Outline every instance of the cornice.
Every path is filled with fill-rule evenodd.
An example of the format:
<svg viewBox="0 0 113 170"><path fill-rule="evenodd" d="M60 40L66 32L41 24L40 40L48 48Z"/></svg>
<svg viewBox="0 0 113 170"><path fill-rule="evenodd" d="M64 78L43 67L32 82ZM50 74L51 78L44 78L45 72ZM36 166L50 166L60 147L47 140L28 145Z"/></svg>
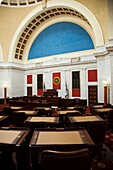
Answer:
<svg viewBox="0 0 113 170"><path fill-rule="evenodd" d="M67 63L56 63L49 65L51 64L45 65L42 64L44 63L27 64L27 65L15 63L9 63L5 64L7 63L3 64L5 63L0 63L0 70L14 70L25 71L34 70L41 69L39 70L48 69L56 68L61 67L59 68L64 67L65 67L77 65L92 64L96 63L96 60L88 60L90 61L86 60L88 61L78 61Z"/></svg>

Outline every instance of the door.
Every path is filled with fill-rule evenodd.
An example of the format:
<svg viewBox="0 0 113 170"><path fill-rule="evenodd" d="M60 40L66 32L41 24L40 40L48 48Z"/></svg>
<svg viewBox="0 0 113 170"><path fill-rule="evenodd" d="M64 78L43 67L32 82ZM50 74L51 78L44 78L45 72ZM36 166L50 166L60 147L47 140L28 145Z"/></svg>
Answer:
<svg viewBox="0 0 113 170"><path fill-rule="evenodd" d="M32 96L32 87L27 87L27 96Z"/></svg>
<svg viewBox="0 0 113 170"><path fill-rule="evenodd" d="M93 105L97 103L98 101L98 97L97 86L96 85L94 86L88 86L88 97L89 105Z"/></svg>

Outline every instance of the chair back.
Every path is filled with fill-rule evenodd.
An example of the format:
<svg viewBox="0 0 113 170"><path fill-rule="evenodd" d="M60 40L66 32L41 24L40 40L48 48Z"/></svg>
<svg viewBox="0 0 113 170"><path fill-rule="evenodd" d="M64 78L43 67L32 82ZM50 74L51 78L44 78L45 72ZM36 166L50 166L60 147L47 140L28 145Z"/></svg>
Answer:
<svg viewBox="0 0 113 170"><path fill-rule="evenodd" d="M90 122L88 126L87 130L90 136L95 144L100 144L104 143L105 139L106 132L107 126L106 121L93 121L95 122Z"/></svg>
<svg viewBox="0 0 113 170"><path fill-rule="evenodd" d="M113 110L110 110L107 118L108 122L109 123L113 125Z"/></svg>
<svg viewBox="0 0 113 170"><path fill-rule="evenodd" d="M86 147L85 149L83 149L75 151L70 151L66 152L58 151L46 150L42 152L42 157L41 162L42 170L90 170L90 158L89 151Z"/></svg>

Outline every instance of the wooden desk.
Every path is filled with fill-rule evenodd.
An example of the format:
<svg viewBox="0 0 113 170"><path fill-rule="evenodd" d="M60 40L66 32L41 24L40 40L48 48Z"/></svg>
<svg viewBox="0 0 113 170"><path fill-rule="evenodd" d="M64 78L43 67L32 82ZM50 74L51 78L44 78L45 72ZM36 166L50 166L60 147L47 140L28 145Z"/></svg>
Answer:
<svg viewBox="0 0 113 170"><path fill-rule="evenodd" d="M102 108L98 109L93 110L98 113L107 113L111 110L113 110L112 108Z"/></svg>
<svg viewBox="0 0 113 170"><path fill-rule="evenodd" d="M37 113L37 111L31 110L20 110L17 112L23 112L27 115L36 115Z"/></svg>
<svg viewBox="0 0 113 170"><path fill-rule="evenodd" d="M43 109L47 111L50 111L51 109L51 107L35 107L34 110L38 110Z"/></svg>
<svg viewBox="0 0 113 170"><path fill-rule="evenodd" d="M35 130L32 137L31 142L30 140L29 148L31 152L31 160L33 168L33 169L37 169L38 165L38 161L39 157L38 158L38 153L42 152L44 150L48 150L65 151L69 151L76 150L88 147L90 150L91 155L93 153L94 145L93 141L92 140L86 130L81 130L77 131L73 130L73 131L62 130L42 131Z"/></svg>
<svg viewBox="0 0 113 170"><path fill-rule="evenodd" d="M95 109L94 112L104 119L108 117L109 115L109 111L113 110L112 108L101 108L99 109Z"/></svg>
<svg viewBox="0 0 113 170"><path fill-rule="evenodd" d="M0 121L4 120L4 119L8 117L6 116L0 116Z"/></svg>
<svg viewBox="0 0 113 170"><path fill-rule="evenodd" d="M4 150L3 149L5 145L6 148L7 146L9 150L10 149L9 146L12 145L15 149L16 146L20 146L23 141L28 133L28 131L24 130L13 130L7 129L3 128L5 129L0 129L0 149Z"/></svg>
<svg viewBox="0 0 113 170"><path fill-rule="evenodd" d="M59 115L61 125L62 124L66 124L64 125L68 124L68 116L77 116L82 114L77 110L59 110L61 111L57 111L58 116Z"/></svg>
<svg viewBox="0 0 113 170"><path fill-rule="evenodd" d="M8 116L0 116L0 126L5 126L6 125L8 120Z"/></svg>
<svg viewBox="0 0 113 170"><path fill-rule="evenodd" d="M91 107L91 108L96 109L104 108L103 107L103 105L94 105L92 106Z"/></svg>
<svg viewBox="0 0 113 170"><path fill-rule="evenodd" d="M86 122L99 121L105 121L103 119L98 116L78 116L76 117L72 116L74 117L69 117L69 118L71 122L71 123L78 122Z"/></svg>
<svg viewBox="0 0 113 170"><path fill-rule="evenodd" d="M25 120L24 124L25 122L25 125L31 128L32 128L43 127L41 128L45 127L52 126L50 127L57 126L59 123L59 117L29 117Z"/></svg>
<svg viewBox="0 0 113 170"><path fill-rule="evenodd" d="M100 122L105 121L103 119L98 116L79 116L73 117L75 116L69 116L68 119L69 117L70 124L71 126L76 127L85 127L83 128L87 129L91 121L92 122L98 122L96 121Z"/></svg>
<svg viewBox="0 0 113 170"><path fill-rule="evenodd" d="M51 107L35 107L34 110L38 112L36 113L39 115L45 115L50 116L51 114Z"/></svg>
<svg viewBox="0 0 113 170"><path fill-rule="evenodd" d="M88 134L86 130L72 131L64 131L66 130L58 131L41 131L35 130L33 134L32 138L29 145L30 149L35 152L36 151L42 151L46 149L50 149L65 150L69 149L68 150L80 148L91 146L94 146L94 144L92 140Z"/></svg>
<svg viewBox="0 0 113 170"><path fill-rule="evenodd" d="M96 105L92 105L90 108L90 112L93 114L96 112L93 110L98 109L104 108L103 107L103 105L98 105L100 104Z"/></svg>
<svg viewBox="0 0 113 170"><path fill-rule="evenodd" d="M60 115L66 115L68 112L68 114L71 113L78 113L80 111L76 110L60 110L62 111L58 111L56 112Z"/></svg>
<svg viewBox="0 0 113 170"><path fill-rule="evenodd" d="M40 122L53 123L58 123L59 121L58 122L59 118L57 117L28 117L25 122L33 122L31 123L36 122Z"/></svg>
<svg viewBox="0 0 113 170"><path fill-rule="evenodd" d="M74 106L70 107L67 107L68 110L74 110Z"/></svg>
<svg viewBox="0 0 113 170"><path fill-rule="evenodd" d="M26 130L18 129L12 128L14 129L8 128L1 128L0 131L0 150L2 154L3 159L6 161L5 163L6 165L4 166L8 166L7 163L7 161L12 160L13 163L12 153L15 152L16 152L17 169L18 170L24 168L22 169L26 169L27 168L23 167L24 165L24 161L26 161L25 158L25 154L24 149L26 148L24 144L26 138L29 132L26 128ZM24 147L24 148L22 147L23 145ZM9 160L6 160L8 159L9 157ZM10 167L6 167L8 168Z"/></svg>
<svg viewBox="0 0 113 170"><path fill-rule="evenodd" d="M18 110L22 109L22 107L14 106L12 106L11 109L14 110Z"/></svg>

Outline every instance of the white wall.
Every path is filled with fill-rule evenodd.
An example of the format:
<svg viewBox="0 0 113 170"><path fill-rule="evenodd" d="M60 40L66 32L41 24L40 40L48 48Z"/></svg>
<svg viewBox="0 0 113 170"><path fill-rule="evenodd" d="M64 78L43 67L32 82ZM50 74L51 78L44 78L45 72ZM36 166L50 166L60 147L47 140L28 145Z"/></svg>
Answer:
<svg viewBox="0 0 113 170"><path fill-rule="evenodd" d="M11 96L11 74L9 70L5 69L1 68L3 69L0 69L0 98L3 98L4 96L4 87L8 88L7 89L7 96Z"/></svg>
<svg viewBox="0 0 113 170"><path fill-rule="evenodd" d="M18 65L17 65L13 67L13 64L9 63L10 64L6 63L4 64L0 64L0 98L3 98L4 96L4 87L8 88L7 89L7 97L20 96L22 96L24 93L24 72L23 70L18 68Z"/></svg>
<svg viewBox="0 0 113 170"><path fill-rule="evenodd" d="M23 96L24 94L24 71L16 70L11 70L11 94L12 98L14 96Z"/></svg>
<svg viewBox="0 0 113 170"><path fill-rule="evenodd" d="M66 95L66 84L67 82L67 87L69 91L69 98L72 98L72 71L80 71L80 80L81 96L80 98L84 99L88 98L88 79L87 70L90 69L97 69L97 61L93 54L88 54L77 57L67 58L67 61L65 58L64 59L62 55L56 58L49 60L44 61L46 62L37 63L34 65L31 64L24 67L28 69L25 72L26 77L28 76L26 75L32 74L35 81L34 80L32 85L29 85L32 86L34 90L33 89L34 93L32 94L37 94L36 88L37 74L43 74L44 77L43 77L46 89L50 89L53 88L52 85L52 73L57 72L61 72L61 88L62 89L58 90L58 96L61 97L65 97ZM25 83L24 87L29 86ZM90 83L91 85L95 85L94 81L92 84ZM31 67L32 69L29 68ZM98 84L97 82L96 85Z"/></svg>
<svg viewBox="0 0 113 170"><path fill-rule="evenodd" d="M79 56L79 58L75 57L65 59L63 56L47 61L41 63L29 64L25 65L19 64L14 63L0 64L0 98L4 98L4 94L3 87L7 85L7 96L11 97L16 96L20 96L27 95L27 86L32 86L33 90L33 95L37 95L37 74L43 74L44 76L44 81L46 89L48 89L52 88L52 73L55 72L61 72L61 88L62 89L58 90L59 97L65 97L66 93L66 89L65 84L66 82L69 92L69 98L72 98L72 77L71 75L72 71L80 71L81 98L84 99L88 98L88 85L98 85L98 102L104 103L104 87L103 80L108 80L110 84L110 92L108 102L109 100L112 105L113 101L113 88L112 84L113 80L113 68L113 61L113 57L112 50L108 51L104 48L99 51L93 55L93 54L87 55L89 54ZM98 82L88 82L88 70L92 70L90 69L97 69L98 71ZM27 75L32 73L33 77L33 82L31 85L27 85Z"/></svg>

